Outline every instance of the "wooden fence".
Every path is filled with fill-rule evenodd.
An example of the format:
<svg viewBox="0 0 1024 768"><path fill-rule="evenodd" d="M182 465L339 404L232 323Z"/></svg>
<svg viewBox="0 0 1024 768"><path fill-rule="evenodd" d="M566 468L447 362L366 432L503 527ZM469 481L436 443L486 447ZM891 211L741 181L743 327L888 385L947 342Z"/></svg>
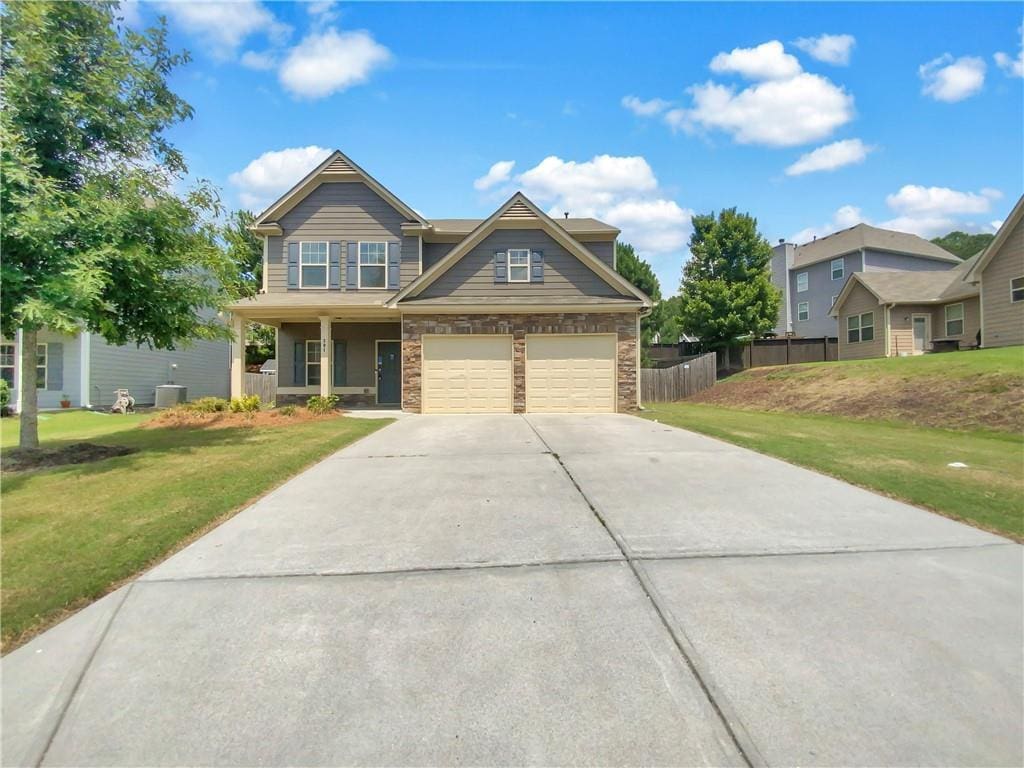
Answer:
<svg viewBox="0 0 1024 768"><path fill-rule="evenodd" d="M713 352L700 355L669 368L641 368L641 403L677 401L695 394L714 385L716 381L716 356Z"/></svg>
<svg viewBox="0 0 1024 768"><path fill-rule="evenodd" d="M812 362L834 361L838 359L838 337L782 337L769 339L759 339L725 350L719 350L718 369L723 372L732 372L753 367L785 365Z"/></svg>
<svg viewBox="0 0 1024 768"><path fill-rule="evenodd" d="M254 394L259 396L262 403L273 403L276 401L277 381L277 376L257 373L249 373L247 372L243 374L243 391L245 395L250 395Z"/></svg>

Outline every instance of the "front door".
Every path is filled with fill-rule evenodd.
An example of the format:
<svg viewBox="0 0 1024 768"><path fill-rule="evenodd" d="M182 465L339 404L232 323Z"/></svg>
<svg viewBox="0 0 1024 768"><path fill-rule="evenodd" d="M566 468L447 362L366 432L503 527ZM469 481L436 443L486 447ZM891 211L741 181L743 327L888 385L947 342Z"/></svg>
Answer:
<svg viewBox="0 0 1024 768"><path fill-rule="evenodd" d="M926 348L927 323L928 317L921 315L916 315L912 317L913 335L913 348L915 353L923 353Z"/></svg>
<svg viewBox="0 0 1024 768"><path fill-rule="evenodd" d="M377 352L377 403L382 405L386 404L390 405L399 404L401 388L401 343L397 341L378 341L376 346Z"/></svg>

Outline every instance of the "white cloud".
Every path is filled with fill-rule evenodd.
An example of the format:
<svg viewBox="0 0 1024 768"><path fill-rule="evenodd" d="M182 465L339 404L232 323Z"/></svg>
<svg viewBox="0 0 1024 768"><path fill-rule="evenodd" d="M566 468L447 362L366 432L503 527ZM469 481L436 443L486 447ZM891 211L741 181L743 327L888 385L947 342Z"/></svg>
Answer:
<svg viewBox="0 0 1024 768"><path fill-rule="evenodd" d="M786 168L785 173L789 176L797 176L809 173L823 171L832 171L848 165L862 163L874 148L864 144L860 139L848 139L826 145L804 154L795 162Z"/></svg>
<svg viewBox="0 0 1024 768"><path fill-rule="evenodd" d="M305 38L289 52L279 71L279 79L286 89L296 95L313 99L325 97L366 81L374 70L391 60L390 50L375 41L370 33L365 31L340 32L332 28L320 33L316 31Z"/></svg>
<svg viewBox="0 0 1024 768"><path fill-rule="evenodd" d="M958 102L979 92L983 86L986 69L985 63L981 58L965 56L954 60L951 54L947 53L919 67L919 74L923 82L922 93L939 101L948 102Z"/></svg>
<svg viewBox="0 0 1024 768"><path fill-rule="evenodd" d="M622 239L631 243L642 254L682 253L685 249L691 230L692 210L680 207L674 200L660 199L648 200L627 200L608 208L600 217L623 230Z"/></svg>
<svg viewBox="0 0 1024 768"><path fill-rule="evenodd" d="M306 3L305 7L309 15L313 17L321 23L329 23L337 20L340 16L335 0L321 0L319 1Z"/></svg>
<svg viewBox="0 0 1024 768"><path fill-rule="evenodd" d="M253 34L262 33L275 43L282 43L290 34L292 28L282 23L263 5L255 0L237 0L232 2L164 2L159 4L159 8L184 30L198 38L212 56L223 59L232 57L244 41Z"/></svg>
<svg viewBox="0 0 1024 768"><path fill-rule="evenodd" d="M809 242L818 237L823 237L840 230L849 228L860 223L868 223L860 208L852 205L844 205L835 212L829 221L818 227L809 227L790 236L787 241L799 244Z"/></svg>
<svg viewBox="0 0 1024 768"><path fill-rule="evenodd" d="M485 175L475 180L473 184L474 188L479 191L486 191L497 185L509 180L515 161L499 161L493 164Z"/></svg>
<svg viewBox="0 0 1024 768"><path fill-rule="evenodd" d="M947 216L899 216L882 222L878 225L882 228L915 234L923 238L929 239L949 232L957 228L958 224L955 218Z"/></svg>
<svg viewBox="0 0 1024 768"><path fill-rule="evenodd" d="M852 51L856 42L855 38L848 34L823 34L816 37L798 38L793 44L798 48L804 51L815 59L826 63L845 66L849 64Z"/></svg>
<svg viewBox="0 0 1024 768"><path fill-rule="evenodd" d="M1024 25L1018 28L1018 33L1021 37L1020 46L1016 58L1011 57L1010 55L1003 52L998 52L994 55L994 59L998 67L1003 70L1006 75L1012 77L1024 77Z"/></svg>
<svg viewBox="0 0 1024 768"><path fill-rule="evenodd" d="M735 48L729 53L720 52L710 61L710 69L717 73L735 73L752 80L775 80L791 78L801 73L802 69L797 59L784 51L783 43L773 40L751 48Z"/></svg>
<svg viewBox="0 0 1024 768"><path fill-rule="evenodd" d="M276 65L276 57L271 51L259 52L250 50L244 52L240 59L240 63L246 68L263 71L273 69Z"/></svg>
<svg viewBox="0 0 1024 768"><path fill-rule="evenodd" d="M620 100L622 106L640 117L651 117L662 113L671 106L671 102L659 98L655 98L645 101L634 95L627 95Z"/></svg>
<svg viewBox="0 0 1024 768"><path fill-rule="evenodd" d="M996 220L990 221L988 226L993 233L998 231L1003 225L1005 220L998 219Z"/></svg>
<svg viewBox="0 0 1024 768"><path fill-rule="evenodd" d="M761 82L737 92L733 87L710 82L688 88L694 103L693 108L671 110L665 116L666 122L675 130L719 129L732 135L735 141L742 144L763 144L773 146L793 146L826 138L838 127L852 120L854 113L853 97L823 76L803 73L789 79Z"/></svg>
<svg viewBox="0 0 1024 768"><path fill-rule="evenodd" d="M918 217L955 216L986 213L990 210L993 201L1002 198L1002 193L998 190L983 187L978 193L957 191L946 187L926 187L919 185L905 185L897 193L886 196L886 202L890 209L903 216Z"/></svg>
<svg viewBox="0 0 1024 768"><path fill-rule="evenodd" d="M239 199L242 205L254 211L260 211L289 189L330 155L331 150L317 146L316 145L265 152L240 171L233 173L229 176L229 182L238 189Z"/></svg>

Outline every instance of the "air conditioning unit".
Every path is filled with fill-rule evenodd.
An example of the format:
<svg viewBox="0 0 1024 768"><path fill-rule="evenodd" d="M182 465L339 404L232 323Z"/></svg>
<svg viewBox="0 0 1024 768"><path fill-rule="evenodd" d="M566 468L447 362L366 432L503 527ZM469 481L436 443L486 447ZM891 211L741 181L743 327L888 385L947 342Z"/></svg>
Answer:
<svg viewBox="0 0 1024 768"><path fill-rule="evenodd" d="M157 385L155 395L155 404L157 408L168 408L187 402L187 388L181 385L165 384L167 385Z"/></svg>

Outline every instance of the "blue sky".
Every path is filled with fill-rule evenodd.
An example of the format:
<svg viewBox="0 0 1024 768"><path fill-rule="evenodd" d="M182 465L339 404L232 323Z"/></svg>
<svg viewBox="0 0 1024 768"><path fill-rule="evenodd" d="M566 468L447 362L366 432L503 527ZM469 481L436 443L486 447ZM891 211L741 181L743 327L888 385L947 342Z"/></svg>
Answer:
<svg viewBox="0 0 1024 768"><path fill-rule="evenodd" d="M123 10L133 26L167 15L173 47L189 49L194 60L172 76L173 88L195 107L195 118L170 133L188 159L192 173L220 185L227 205L258 208L294 183L330 148L340 148L415 209L430 217L485 216L518 187L548 211L597 216L616 224L655 266L666 294L676 291L692 214L735 206L756 216L765 237L807 239L863 220L932 236L954 228L992 232L1024 190L1024 81L1021 77L1021 4L695 4L483 4L267 3L245 0L232 3L130 3Z"/></svg>

